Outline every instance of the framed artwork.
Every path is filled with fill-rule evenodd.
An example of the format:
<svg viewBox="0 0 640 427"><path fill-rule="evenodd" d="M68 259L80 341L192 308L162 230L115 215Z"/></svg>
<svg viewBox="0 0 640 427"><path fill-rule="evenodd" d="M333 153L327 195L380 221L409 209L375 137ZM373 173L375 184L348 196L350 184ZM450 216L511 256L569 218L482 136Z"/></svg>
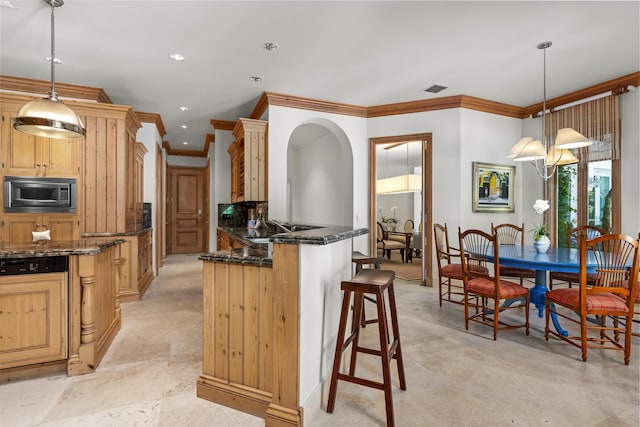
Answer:
<svg viewBox="0 0 640 427"><path fill-rule="evenodd" d="M508 166L476 162L473 162L473 168L472 183L473 187L472 198L472 212L514 212L515 208L515 166Z"/></svg>

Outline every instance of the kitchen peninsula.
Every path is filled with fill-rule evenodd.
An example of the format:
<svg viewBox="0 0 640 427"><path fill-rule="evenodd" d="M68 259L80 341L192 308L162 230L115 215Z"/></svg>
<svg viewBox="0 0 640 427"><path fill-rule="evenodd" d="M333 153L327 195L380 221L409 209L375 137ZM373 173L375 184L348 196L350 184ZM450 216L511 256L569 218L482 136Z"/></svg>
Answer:
<svg viewBox="0 0 640 427"><path fill-rule="evenodd" d="M205 254L200 257L203 263L203 374L198 378L197 393L199 397L264 418L267 426L302 426L305 416L312 417L314 412L321 409L323 382L330 372L338 327L341 297L340 282L352 275L352 238L369 233L367 228L356 229L348 226L287 226L301 231L274 234L258 238L248 234L246 229L223 229L245 245L241 247Z"/></svg>
<svg viewBox="0 0 640 427"><path fill-rule="evenodd" d="M33 243L0 244L0 383L13 380L64 371L70 376L94 372L120 328L121 322L119 291L119 281L120 245L124 240L117 238L87 238L74 241L44 241Z"/></svg>

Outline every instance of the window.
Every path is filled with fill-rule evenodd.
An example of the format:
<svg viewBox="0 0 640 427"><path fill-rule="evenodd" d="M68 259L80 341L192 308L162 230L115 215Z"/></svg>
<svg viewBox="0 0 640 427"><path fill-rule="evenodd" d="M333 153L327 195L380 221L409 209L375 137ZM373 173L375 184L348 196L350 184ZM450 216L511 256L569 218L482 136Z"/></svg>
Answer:
<svg viewBox="0 0 640 427"><path fill-rule="evenodd" d="M620 140L618 106L618 98L614 95L609 95L553 112L545 117L548 121L546 127L547 139L556 134L558 129L565 127L571 127L586 136L594 143L590 146L578 149L575 153L579 160L578 164L559 166L554 181L547 181L546 193L555 201L555 226L558 246L565 246L567 242L567 226L594 225L609 231L620 230L621 201L620 188Z"/></svg>

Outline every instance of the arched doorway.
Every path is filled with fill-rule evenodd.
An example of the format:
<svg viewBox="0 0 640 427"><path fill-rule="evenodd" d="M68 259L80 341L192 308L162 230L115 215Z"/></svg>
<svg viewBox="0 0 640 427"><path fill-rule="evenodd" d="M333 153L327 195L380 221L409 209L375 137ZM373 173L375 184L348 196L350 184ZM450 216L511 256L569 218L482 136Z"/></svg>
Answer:
<svg viewBox="0 0 640 427"><path fill-rule="evenodd" d="M349 141L344 132L333 122L323 119L315 119L306 122L295 128L290 137L287 149L287 218L290 222L353 226L353 155Z"/></svg>

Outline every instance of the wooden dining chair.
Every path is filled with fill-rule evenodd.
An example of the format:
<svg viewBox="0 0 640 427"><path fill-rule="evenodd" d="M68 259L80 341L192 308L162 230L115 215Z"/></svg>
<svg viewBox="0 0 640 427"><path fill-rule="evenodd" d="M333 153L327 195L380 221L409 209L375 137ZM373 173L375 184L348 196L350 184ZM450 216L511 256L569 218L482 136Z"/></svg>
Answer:
<svg viewBox="0 0 640 427"><path fill-rule="evenodd" d="M405 243L393 240L387 239L386 234L382 225L380 222L377 222L377 250L381 250L383 256L387 256L388 259L391 259L391 250L400 250L401 259L403 264L405 263Z"/></svg>
<svg viewBox="0 0 640 427"><path fill-rule="evenodd" d="M580 239L591 239L606 234L606 230L596 226L587 225L574 227L572 229L571 224L567 224L567 248L578 248ZM570 289L575 283L575 285L579 284L580 279L578 273L564 272L555 272L551 271L549 275L549 289L552 290L554 286L554 280L557 286L559 284L566 284ZM588 275L588 279L592 285L595 278L593 274Z"/></svg>
<svg viewBox="0 0 640 427"><path fill-rule="evenodd" d="M593 348L623 351L625 366L630 363L632 322L636 294L639 262L638 255L638 240L622 234L607 234L591 239L583 239L579 241L580 260L579 287L550 290L546 295L546 315L545 338L548 342L550 334L582 349L582 361L587 361L587 348ZM550 312L578 326L579 333L566 337L549 329ZM586 267L588 252L596 261L596 272L593 281L589 281ZM624 343L619 343L615 336L621 332L624 336ZM622 319L622 323L614 320L609 326L607 319Z"/></svg>
<svg viewBox="0 0 640 427"><path fill-rule="evenodd" d="M460 253L459 249L449 246L449 242L446 222L444 225L434 223L434 233L438 271L439 303L441 307L443 301L464 305L463 297L464 293L462 267L460 260Z"/></svg>
<svg viewBox="0 0 640 427"><path fill-rule="evenodd" d="M506 223L495 226L491 222L491 230L492 234L497 234L497 238L500 245L517 245L524 246L524 223L520 226ZM524 279L535 279L535 270L517 267L500 266L500 277L517 277L521 286L524 286Z"/></svg>
<svg viewBox="0 0 640 427"><path fill-rule="evenodd" d="M500 275L499 254L500 247L496 234L489 234L480 230L467 230L463 232L459 229L459 240L463 273L465 316L465 328L469 330L469 322L472 321L489 326L493 328L493 337L495 341L499 330L507 330L519 328L525 328L525 333L529 336L529 290L517 283L501 279ZM503 319L506 311L524 309L525 315L525 323L518 323L508 322ZM520 300L511 304L499 305L502 300ZM493 264L487 261L489 256L493 256ZM493 301L493 305L489 306L489 300ZM469 308L474 308L471 314Z"/></svg>

